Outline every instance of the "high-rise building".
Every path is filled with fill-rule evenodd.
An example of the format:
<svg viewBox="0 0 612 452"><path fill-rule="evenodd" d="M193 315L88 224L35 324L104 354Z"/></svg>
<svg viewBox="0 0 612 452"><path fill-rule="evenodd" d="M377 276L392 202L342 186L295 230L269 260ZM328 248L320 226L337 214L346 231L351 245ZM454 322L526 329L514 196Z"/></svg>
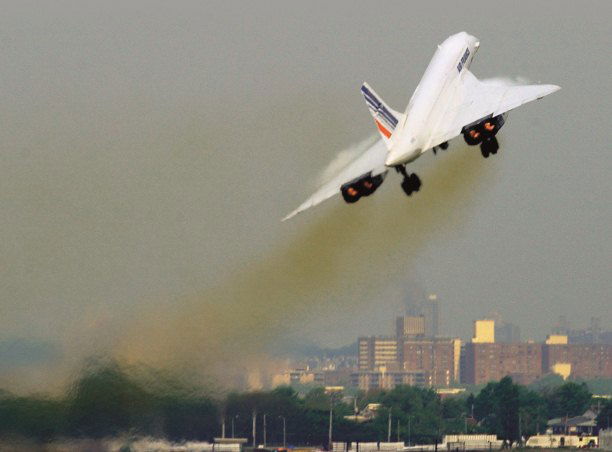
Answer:
<svg viewBox="0 0 612 452"><path fill-rule="evenodd" d="M417 316L407 316L397 317L396 322L396 334L398 338L423 336L425 333L425 317L421 315Z"/></svg>
<svg viewBox="0 0 612 452"><path fill-rule="evenodd" d="M436 294L429 294L428 299L426 312L426 316L430 319L428 323L429 328L428 329L426 325L426 330L429 329L429 335L434 338L440 334L440 312L438 299Z"/></svg>
<svg viewBox="0 0 612 452"><path fill-rule="evenodd" d="M398 350L397 359L400 366L403 361L403 351L402 342L406 339L424 338L425 330L425 320L424 316L406 316L408 315L396 318L396 335L398 343Z"/></svg>
<svg viewBox="0 0 612 452"><path fill-rule="evenodd" d="M498 380L506 376L511 376L517 383L528 384L547 374L556 373L565 377L588 379L599 378L612 378L612 345L602 344L568 344L566 335L557 334L548 336L545 343L484 343L474 342L466 344L462 365L461 378L463 383L472 384L479 384Z"/></svg>
<svg viewBox="0 0 612 452"><path fill-rule="evenodd" d="M424 335L431 337L436 337L439 333L440 314L439 303L436 294L431 294L425 299L420 298L407 300L406 305L406 314L410 317L424 317Z"/></svg>
<svg viewBox="0 0 612 452"><path fill-rule="evenodd" d="M459 382L460 339L433 338L427 339L420 338L411 339L405 338L403 343L402 364L403 371L414 372L422 372L425 376L429 386L449 386L452 382Z"/></svg>
<svg viewBox="0 0 612 452"><path fill-rule="evenodd" d="M473 342L465 345L465 357L461 377L463 383L472 384L480 384L492 381L497 381L506 376L511 376L516 383L529 384L542 376L542 345L534 343L517 343L513 344L486 342Z"/></svg>
<svg viewBox="0 0 612 452"><path fill-rule="evenodd" d="M612 378L612 345L604 344L568 344L567 342L547 340L546 344L543 345L542 360L542 366L544 373L565 373L574 378L581 378L585 379L598 378ZM558 370L563 368L563 372Z"/></svg>
<svg viewBox="0 0 612 452"><path fill-rule="evenodd" d="M361 371L373 371L381 368L390 369L398 369L398 339L395 337L371 336L369 337L360 337L358 340L358 369Z"/></svg>

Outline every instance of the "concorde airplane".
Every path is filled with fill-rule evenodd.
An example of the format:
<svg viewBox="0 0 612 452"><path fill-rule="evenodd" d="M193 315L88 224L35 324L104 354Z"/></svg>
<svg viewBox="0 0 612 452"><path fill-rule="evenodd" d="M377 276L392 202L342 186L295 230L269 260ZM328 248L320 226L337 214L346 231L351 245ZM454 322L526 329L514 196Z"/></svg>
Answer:
<svg viewBox="0 0 612 452"><path fill-rule="evenodd" d="M499 148L496 135L503 125L509 111L534 100L539 99L560 89L557 85L517 85L507 82L488 83L478 79L468 70L480 44L477 38L464 31L448 37L437 49L403 114L394 110L385 103L367 83L362 84L361 91L382 139L377 142L345 167L295 210L286 216L284 221L340 192L346 203L353 203L375 192L382 183L389 170L394 169L404 177L401 186L408 197L420 190L421 182L417 174L407 172L406 165L430 149L434 152L447 149L449 140L462 134L467 144L472 146L479 145L484 158L497 153Z"/></svg>

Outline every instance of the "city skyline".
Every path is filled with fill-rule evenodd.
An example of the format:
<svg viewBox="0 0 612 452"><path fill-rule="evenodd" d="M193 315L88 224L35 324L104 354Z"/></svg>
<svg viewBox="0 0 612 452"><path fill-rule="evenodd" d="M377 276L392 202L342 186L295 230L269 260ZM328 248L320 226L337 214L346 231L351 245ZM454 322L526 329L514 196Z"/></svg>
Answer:
<svg viewBox="0 0 612 452"><path fill-rule="evenodd" d="M438 388L453 388L484 384L510 377L519 384L530 385L543 378L555 375L564 380L591 380L612 381L612 331L601 330L597 319L592 319L590 329L570 331L568 321L561 316L559 323L543 341L521 341L519 326L502 322L500 317L474 320L472 337L467 341L451 336L434 335L425 328L426 320L419 309L415 310L414 304L405 311L405 315L396 318L395 332L387 331L386 335L358 336L355 346L344 347L341 354L333 350L320 350L301 360L289 361L285 370L272 376L271 387L299 384L357 388L361 390L392 389L401 385ZM428 296L428 302L437 301L437 297Z"/></svg>
<svg viewBox="0 0 612 452"><path fill-rule="evenodd" d="M439 327L455 335L469 332L471 320L494 311L521 328L521 339L536 338L563 314L580 326L597 316L603 325L612 324L610 270L611 240L610 128L601 126L612 102L607 80L610 2L530 2L510 13L506 4L475 5L392 2L375 10L366 2L240 4L186 0L177 4L132 0L125 2L8 2L0 19L0 36L7 64L0 66L1 212L0 351L4 350L0 387L18 391L58 391L90 357L102 355L128 364L177 369L230 383L247 368L254 373L278 359L273 349L294 337L332 346L347 344L358 335L393 329L393 314L404 307L407 290L435 294L444 305ZM377 132L359 89L366 79L394 109L407 103L439 42L462 29L482 40L472 70L484 79L506 74L534 83L551 81L563 87L560 93L512 112L499 135L500 152L488 160L456 139L447 151L422 156L411 168L423 182L418 196L407 199L395 174L356 210L336 199L286 223L279 221L330 173L368 145Z"/></svg>

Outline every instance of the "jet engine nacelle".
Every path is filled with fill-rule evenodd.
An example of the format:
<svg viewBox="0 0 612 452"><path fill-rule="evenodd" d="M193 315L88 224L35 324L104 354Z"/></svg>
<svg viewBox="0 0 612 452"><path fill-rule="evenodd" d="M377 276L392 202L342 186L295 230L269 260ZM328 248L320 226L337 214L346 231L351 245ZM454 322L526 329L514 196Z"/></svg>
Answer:
<svg viewBox="0 0 612 452"><path fill-rule="evenodd" d="M469 145L475 145L480 143L486 139L495 136L504 124L505 123L505 119L504 115L499 115L491 118L487 118L476 124L465 128L462 132L464 136L465 142Z"/></svg>
<svg viewBox="0 0 612 452"><path fill-rule="evenodd" d="M504 115L498 115L498 116L488 119L482 122L482 128L485 135L490 137L495 136L504 124L505 120Z"/></svg>
<svg viewBox="0 0 612 452"><path fill-rule="evenodd" d="M367 173L341 186L341 193L344 200L348 203L353 203L359 200L363 196L368 196L375 192L382 183L386 174L384 173L374 176L369 173Z"/></svg>

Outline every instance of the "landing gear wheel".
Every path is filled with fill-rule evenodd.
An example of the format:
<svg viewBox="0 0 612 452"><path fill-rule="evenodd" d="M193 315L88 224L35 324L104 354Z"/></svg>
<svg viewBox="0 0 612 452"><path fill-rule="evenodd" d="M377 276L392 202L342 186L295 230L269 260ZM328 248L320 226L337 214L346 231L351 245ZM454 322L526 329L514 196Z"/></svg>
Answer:
<svg viewBox="0 0 612 452"><path fill-rule="evenodd" d="M489 140L490 146L490 153L493 154L497 154L497 153L499 149L499 144L495 136L494 136Z"/></svg>
<svg viewBox="0 0 612 452"><path fill-rule="evenodd" d="M411 196L413 192L412 185L412 184L409 178L404 178L401 184L401 187L407 196Z"/></svg>
<svg viewBox="0 0 612 452"><path fill-rule="evenodd" d="M412 185L413 191L419 191L421 186L422 185L419 177L414 173L412 173L409 177L410 180Z"/></svg>
<svg viewBox="0 0 612 452"><path fill-rule="evenodd" d="M496 154L499 148L499 145L497 140L494 136L489 138L481 143L481 152L483 156L483 157L487 158L488 156L492 154Z"/></svg>
<svg viewBox="0 0 612 452"><path fill-rule="evenodd" d="M403 180L401 186L403 190L407 196L411 196L415 192L419 191L422 184L419 178L416 174L413 173L405 176Z"/></svg>
<svg viewBox="0 0 612 452"><path fill-rule="evenodd" d="M443 150L444 150L448 149L449 145L448 142L444 142L437 145Z"/></svg>

